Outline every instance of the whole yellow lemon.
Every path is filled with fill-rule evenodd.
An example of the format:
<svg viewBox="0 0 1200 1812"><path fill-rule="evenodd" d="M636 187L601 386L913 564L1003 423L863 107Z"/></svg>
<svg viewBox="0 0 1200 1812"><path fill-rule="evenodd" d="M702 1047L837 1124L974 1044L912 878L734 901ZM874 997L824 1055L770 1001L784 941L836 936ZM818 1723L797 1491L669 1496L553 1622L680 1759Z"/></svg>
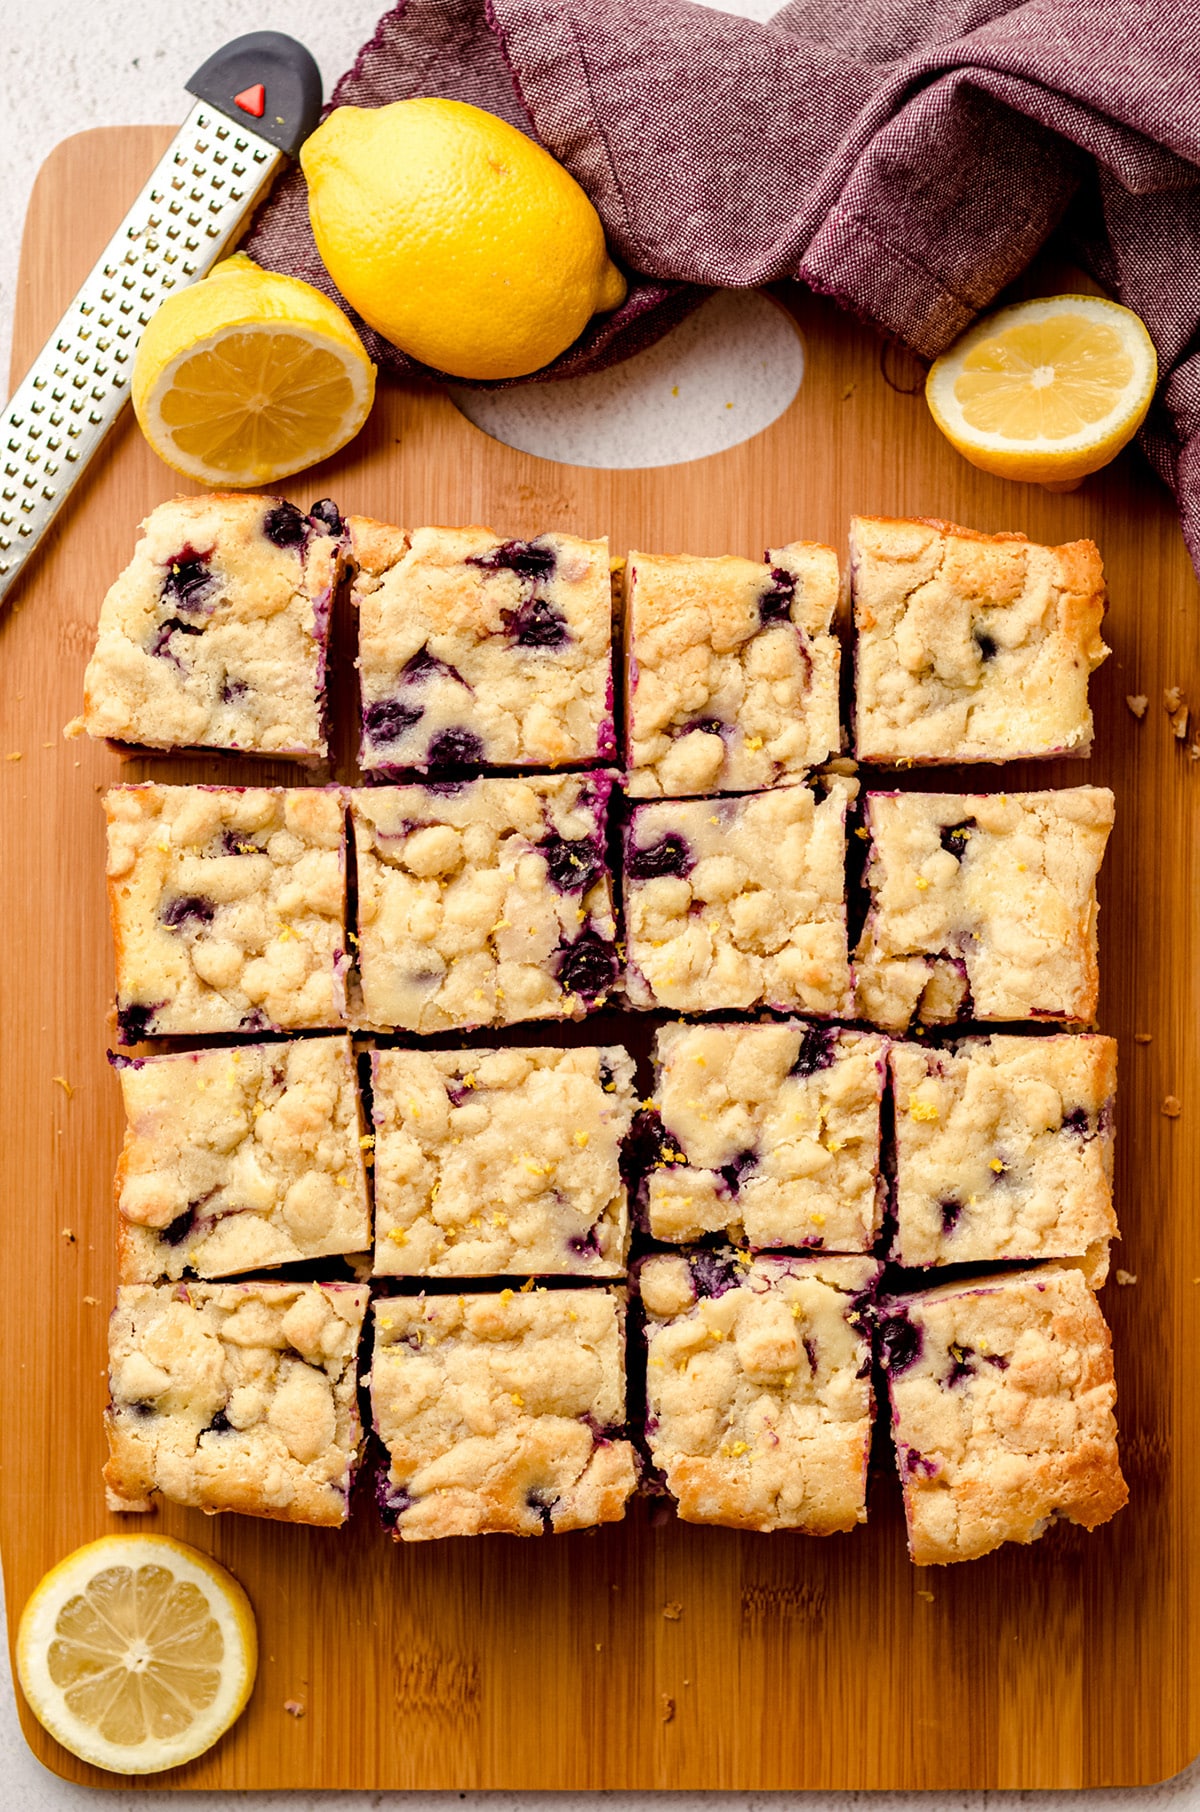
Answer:
<svg viewBox="0 0 1200 1812"><path fill-rule="evenodd" d="M624 277L608 257L601 220L581 187L546 151L506 122L466 103L419 97L373 109L338 107L311 136L301 150L313 231L320 256L338 288L365 321L410 356L455 376L480 380L522 376L544 367L575 340L593 314L617 308L627 291Z"/></svg>

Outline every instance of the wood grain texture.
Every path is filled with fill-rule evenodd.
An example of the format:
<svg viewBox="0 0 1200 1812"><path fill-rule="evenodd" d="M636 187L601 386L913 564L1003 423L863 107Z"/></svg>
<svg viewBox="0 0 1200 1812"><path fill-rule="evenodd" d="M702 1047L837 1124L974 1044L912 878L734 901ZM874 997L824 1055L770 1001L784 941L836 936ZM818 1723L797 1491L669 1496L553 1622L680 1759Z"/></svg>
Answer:
<svg viewBox="0 0 1200 1812"><path fill-rule="evenodd" d="M429 389L384 388L367 431L345 454L289 490L402 523L483 521L516 536L553 526L653 549L752 553L799 535L843 544L850 512L932 514L1052 541L1094 535L1110 574L1112 658L1093 682L1099 738L1091 765L1025 770L1026 782L1098 781L1117 790L1118 822L1101 882L1102 1027L1121 1036L1118 1203L1132 1288L1108 1287L1131 1507L1097 1535L1058 1529L1038 1545L944 1571L914 1571L906 1562L898 1490L885 1471L872 1479L870 1526L824 1542L652 1524L643 1509L606 1531L527 1543L500 1538L393 1549L366 1514L341 1535L164 1508L153 1523L226 1561L249 1590L259 1615L263 1666L249 1713L208 1757L156 1783L183 1787L572 1788L1062 1787L1149 1782L1175 1773L1200 1748L1197 1308L1200 1303L1200 1001L1197 997L1200 766L1170 734L1161 693L1178 684L1200 708L1196 590L1169 499L1134 456L1065 497L989 479L958 460L932 429L904 356L889 354L887 382L876 340L820 302L797 300L810 366L795 403L766 433L729 453L670 470L598 472L552 465L491 443ZM80 489L0 625L0 748L5 926L0 1002L5 1110L0 1514L10 1630L36 1578L71 1547L126 1523L105 1513L100 1485L106 1313L115 1286L110 1178L120 1139L119 1093L103 1058L111 978L98 792L115 777L233 778L221 760L121 762L106 748L60 738L75 711L102 591L129 557L138 519L177 488L126 419ZM22 264L13 374L20 376L169 135L151 128L97 131L64 143L45 167L33 199ZM21 1707L28 1739L48 1766L79 1782L116 1784L61 1752ZM236 777L286 777L283 767L244 762ZM1152 701L1140 724L1122 702L1137 691ZM1177 1120L1159 1111L1168 1093L1183 1104Z"/></svg>

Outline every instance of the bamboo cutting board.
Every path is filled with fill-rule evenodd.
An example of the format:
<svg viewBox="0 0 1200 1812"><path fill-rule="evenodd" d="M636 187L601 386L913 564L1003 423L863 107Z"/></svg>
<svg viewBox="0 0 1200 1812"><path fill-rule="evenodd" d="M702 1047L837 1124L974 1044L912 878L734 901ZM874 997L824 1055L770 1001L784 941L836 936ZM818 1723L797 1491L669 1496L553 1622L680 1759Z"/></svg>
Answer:
<svg viewBox="0 0 1200 1812"><path fill-rule="evenodd" d="M1098 750L1091 763L1004 772L1006 785L1098 782L1116 789L1118 821L1101 881L1102 1028L1121 1036L1117 1262L1138 1280L1103 1295L1114 1331L1129 1509L1096 1535L1058 1528L1037 1545L939 1572L908 1565L897 1485L884 1469L872 1479L869 1526L827 1542L653 1523L639 1506L622 1526L550 1540L483 1539L394 1548L364 1512L340 1535L168 1508L140 1524L106 1515L100 1483L106 1313L115 1291L111 1175L120 1140L118 1089L105 1064L111 961L103 893L102 788L115 778L288 780L285 765L207 760L120 763L107 747L65 742L104 589L131 554L138 520L176 487L125 419L0 622L0 775L4 941L0 1002L4 1104L0 1527L10 1630L38 1576L72 1547L118 1527L158 1527L215 1554L245 1583L258 1612L263 1663L249 1712L207 1758L149 1783L190 1788L848 1788L1069 1787L1150 1782L1174 1774L1200 1749L1200 1389L1200 1221L1194 1191L1200 1164L1200 768L1171 733L1161 694L1175 685L1200 709L1197 592L1169 499L1132 455L1076 493L1058 497L977 474L946 447L872 336L816 299L794 303L809 355L805 381L786 415L749 444L681 468L603 473L551 464L490 442L433 390L386 387L360 441L290 491L398 522L485 522L518 537L552 526L652 549L752 553L798 535L843 544L850 512L939 515L1048 542L1094 535L1108 564L1112 657L1093 682ZM154 127L89 132L60 146L41 173L26 229L12 368L19 378L170 135ZM61 1775L98 1786L125 1784L74 1761L21 1707L34 1752ZM1141 691L1151 703L1140 724L1123 701Z"/></svg>

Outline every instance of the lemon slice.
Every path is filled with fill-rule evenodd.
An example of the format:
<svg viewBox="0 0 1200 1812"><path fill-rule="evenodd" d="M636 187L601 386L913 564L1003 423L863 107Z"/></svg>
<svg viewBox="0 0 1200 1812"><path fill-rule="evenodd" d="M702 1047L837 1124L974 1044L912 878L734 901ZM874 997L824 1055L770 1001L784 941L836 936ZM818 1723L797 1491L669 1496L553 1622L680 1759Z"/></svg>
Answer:
<svg viewBox="0 0 1200 1812"><path fill-rule="evenodd" d="M154 314L138 347L132 381L133 406L143 432L158 456L186 477L223 488L262 487L325 459L351 439L364 424L374 399L375 371L346 315L322 294L302 281L262 270L243 254L234 254L204 280L171 295Z"/></svg>
<svg viewBox="0 0 1200 1812"><path fill-rule="evenodd" d="M109 1771L133 1774L157 1772L190 1760L209 1748L236 1719L249 1699L256 1671L257 1639L253 1610L242 1588L224 1569L198 1551L166 1537L144 1534L108 1536L75 1550L43 1577L24 1608L17 1636L18 1675L24 1694L39 1721L62 1745L84 1760Z"/></svg>
<svg viewBox="0 0 1200 1812"><path fill-rule="evenodd" d="M1152 400L1157 374L1155 349L1141 318L1120 305L1096 296L1068 295L1015 304L982 319L933 364L926 383L926 399L937 426L968 461L995 476L1066 487L1109 463L1138 430Z"/></svg>

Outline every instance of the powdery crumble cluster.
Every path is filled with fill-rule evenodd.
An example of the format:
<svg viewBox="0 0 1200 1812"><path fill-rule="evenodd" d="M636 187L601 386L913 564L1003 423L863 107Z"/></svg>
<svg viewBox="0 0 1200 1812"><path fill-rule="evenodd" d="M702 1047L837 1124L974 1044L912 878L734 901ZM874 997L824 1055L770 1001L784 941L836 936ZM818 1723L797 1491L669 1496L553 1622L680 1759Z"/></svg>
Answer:
<svg viewBox="0 0 1200 1812"><path fill-rule="evenodd" d="M752 559L636 553L612 563L606 543L553 533L518 542L479 528L406 529L267 499L210 496L162 506L105 603L79 730L154 747L211 747L321 759L330 608L344 570L358 620L364 787L123 786L106 796L120 1042L200 1036L208 1045L115 1058L128 1122L116 1183L122 1289L110 1333L109 1490L117 1507L145 1507L154 1491L185 1504L326 1524L344 1523L362 1446L357 1387L369 1384L379 1512L399 1541L488 1532L551 1534L620 1519L644 1469L687 1521L828 1535L865 1522L876 1364L886 1379L913 1560L951 1561L1038 1536L1057 1515L1093 1528L1122 1505L1108 1333L1096 1299L1111 1243L1115 1044L1097 1034L1096 881L1114 812L1103 787L962 794L866 789L841 757L839 575L833 549L797 541ZM1053 549L938 522L853 521L848 595L855 627L853 755L892 767L1088 754L1105 585L1091 542ZM633 1057L617 1043L567 1044L557 1026L616 1004L695 1016L657 1025L652 1094L638 1103ZM645 1360L645 1443L630 1438L625 1369L627 1279ZM375 1280L372 1358L358 1357L370 1284L246 1279L256 1270L320 1265ZM544 1022L543 1042L437 1049L428 1038ZM954 1269L1002 1262L1027 1267L984 1277ZM861 891L848 856L866 839Z"/></svg>

